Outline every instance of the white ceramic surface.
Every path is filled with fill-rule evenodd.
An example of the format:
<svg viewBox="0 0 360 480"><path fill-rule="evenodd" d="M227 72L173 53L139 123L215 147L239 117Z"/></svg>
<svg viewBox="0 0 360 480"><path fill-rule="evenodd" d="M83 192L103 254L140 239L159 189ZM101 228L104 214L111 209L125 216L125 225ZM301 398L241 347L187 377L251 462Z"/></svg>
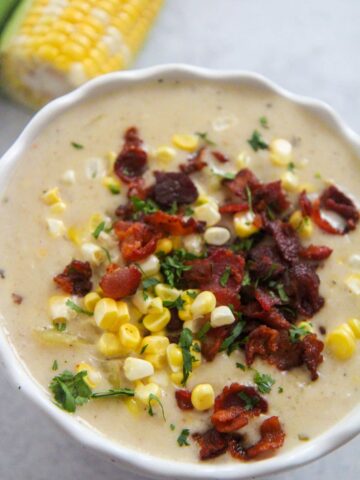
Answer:
<svg viewBox="0 0 360 480"><path fill-rule="evenodd" d="M340 422L323 434L310 442L286 453L279 453L270 459L247 464L235 462L226 465L196 464L187 464L159 459L128 449L105 438L68 414L53 405L48 395L32 378L27 370L20 362L10 343L5 331L1 328L0 337L0 350L5 364L12 378L35 403L82 444L109 457L124 469L156 478L199 479L242 479L264 475L293 468L311 461L329 452L352 438L360 432L360 407L350 413ZM323 102L295 95L277 86L260 75L247 72L222 72L176 64L141 70L112 74L96 79L77 90L49 104L35 116L16 142L0 161L0 192L4 187L8 177L27 148L45 125L75 104L102 93L118 88L122 89L130 83L140 83L159 78L180 79L205 78L214 82L244 83L257 85L275 92L312 111L320 120L329 124L360 154L360 137L347 127L332 109Z"/></svg>

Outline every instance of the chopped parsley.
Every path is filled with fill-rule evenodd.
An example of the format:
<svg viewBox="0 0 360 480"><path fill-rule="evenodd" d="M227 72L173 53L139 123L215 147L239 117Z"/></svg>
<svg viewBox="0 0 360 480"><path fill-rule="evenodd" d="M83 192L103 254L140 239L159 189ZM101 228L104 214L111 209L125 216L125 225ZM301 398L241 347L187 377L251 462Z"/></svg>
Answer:
<svg viewBox="0 0 360 480"><path fill-rule="evenodd" d="M296 167L294 162L289 162L287 166L287 168L290 172L294 172L294 171Z"/></svg>
<svg viewBox="0 0 360 480"><path fill-rule="evenodd" d="M268 149L268 145L263 139L261 134L258 130L254 130L254 131L250 139L248 139L248 142L255 152L262 149Z"/></svg>
<svg viewBox="0 0 360 480"><path fill-rule="evenodd" d="M262 116L259 118L259 122L262 127L266 129L270 128L269 127L268 120L266 116Z"/></svg>
<svg viewBox="0 0 360 480"><path fill-rule="evenodd" d="M259 398L257 397L253 397L249 395L244 392L239 392L238 395L243 401L245 405L244 406L245 410L252 410L258 404L259 400Z"/></svg>
<svg viewBox="0 0 360 480"><path fill-rule="evenodd" d="M165 256L159 252L160 262L161 260L161 271L165 278L167 283L172 287L176 287L180 280L184 271L189 271L192 267L189 265L185 265L185 261L197 258L199 258L194 255L190 254L183 249L176 249L169 254Z"/></svg>
<svg viewBox="0 0 360 480"><path fill-rule="evenodd" d="M54 323L54 327L58 332L62 332L65 331L67 326L66 323L67 322L60 322L62 323L56 322Z"/></svg>
<svg viewBox="0 0 360 480"><path fill-rule="evenodd" d="M191 330L187 328L184 328L181 333L178 345L181 349L183 358L183 378L181 383L185 386L189 376L192 371L193 356L192 355L190 349L192 345L193 338Z"/></svg>
<svg viewBox="0 0 360 480"><path fill-rule="evenodd" d="M168 214L172 215L176 214L178 210L178 206L177 202L173 202L171 206L167 211Z"/></svg>
<svg viewBox="0 0 360 480"><path fill-rule="evenodd" d="M181 310L183 307L185 303L185 301L181 298L180 294L175 301L163 301L164 308L165 307L170 309L175 308Z"/></svg>
<svg viewBox="0 0 360 480"><path fill-rule="evenodd" d="M161 400L154 394L150 393L149 397L148 398L148 413L150 416L154 416L154 413L153 409L152 404L153 401L157 402L161 409L163 419L166 421L166 419L163 406Z"/></svg>
<svg viewBox="0 0 360 480"><path fill-rule="evenodd" d="M113 262L112 261L111 256L109 250L104 247L100 246L100 247L104 252L109 263Z"/></svg>
<svg viewBox="0 0 360 480"><path fill-rule="evenodd" d="M93 312L91 312L82 308L72 301L73 300L68 299L66 302L66 306L67 306L73 310L77 313L84 314L88 316L93 316Z"/></svg>
<svg viewBox="0 0 360 480"><path fill-rule="evenodd" d="M237 362L236 365L236 367L242 370L242 371L246 371L246 366L243 364L239 362Z"/></svg>
<svg viewBox="0 0 360 480"><path fill-rule="evenodd" d="M186 293L190 298L195 299L197 297L198 293L197 291L193 290L187 290Z"/></svg>
<svg viewBox="0 0 360 480"><path fill-rule="evenodd" d="M300 341L302 337L306 336L307 334L311 333L311 324L308 325L310 326L305 325L295 326L297 325L292 325L289 330L289 334L290 340L292 343L296 343Z"/></svg>
<svg viewBox="0 0 360 480"><path fill-rule="evenodd" d="M244 274L244 276L242 282L242 286L247 286L251 284L251 280L249 272L246 270Z"/></svg>
<svg viewBox="0 0 360 480"><path fill-rule="evenodd" d="M231 172L225 172L213 169L210 170L217 176L223 179L228 180L234 180L236 176L236 174Z"/></svg>
<svg viewBox="0 0 360 480"><path fill-rule="evenodd" d="M188 442L188 438L190 434L190 433L189 429L183 429L177 439L177 442L180 447L184 446L188 446L190 445Z"/></svg>
<svg viewBox="0 0 360 480"><path fill-rule="evenodd" d="M145 290L151 288L155 286L159 283L160 283L159 280L153 277L151 277L144 279L142 282L142 288Z"/></svg>
<svg viewBox="0 0 360 480"><path fill-rule="evenodd" d="M314 175L314 178L321 180L322 178L322 176L320 172L316 172Z"/></svg>
<svg viewBox="0 0 360 480"><path fill-rule="evenodd" d="M52 365L52 369L53 371L57 371L58 369L58 364L57 360L54 360L53 364Z"/></svg>
<svg viewBox="0 0 360 480"><path fill-rule="evenodd" d="M105 230L105 225L106 225L105 221L100 222L93 232L92 235L95 239L98 239L99 235L100 237L101 232Z"/></svg>
<svg viewBox="0 0 360 480"><path fill-rule="evenodd" d="M284 391L283 387L279 386L281 387L278 387L278 393L280 394L284 392Z"/></svg>
<svg viewBox="0 0 360 480"><path fill-rule="evenodd" d="M249 187L247 185L246 187L246 191L247 201L249 208L250 213L254 214L253 210L252 201L252 193Z"/></svg>
<svg viewBox="0 0 360 480"><path fill-rule="evenodd" d="M190 216L194 214L194 210L191 207L187 206L184 212L185 217L186 216Z"/></svg>
<svg viewBox="0 0 360 480"><path fill-rule="evenodd" d="M108 187L109 191L113 194L115 195L120 194L121 190L119 186L113 184L109 184Z"/></svg>
<svg viewBox="0 0 360 480"><path fill-rule="evenodd" d="M173 431L174 431L176 427L175 426L174 424L170 424L170 430Z"/></svg>
<svg viewBox="0 0 360 480"><path fill-rule="evenodd" d="M238 240L235 241L230 247L231 250L235 253L239 252L240 251L247 251L251 249L253 245L254 241L254 238L249 237L249 238Z"/></svg>
<svg viewBox="0 0 360 480"><path fill-rule="evenodd" d="M276 294L277 294L280 299L282 303L287 303L289 302L289 298L285 291L284 286L281 282L270 281L269 284L270 288L274 289ZM276 265L274 264L273 264L267 276L271 276L275 269L276 269Z"/></svg>
<svg viewBox="0 0 360 480"><path fill-rule="evenodd" d="M253 379L259 393L265 394L270 393L271 389L275 382L275 381L270 375L266 374L261 374L260 372L256 371Z"/></svg>
<svg viewBox="0 0 360 480"><path fill-rule="evenodd" d="M130 199L136 212L139 213L149 214L157 212L159 209L158 205L152 200L151 199L143 200L133 195Z"/></svg>
<svg viewBox="0 0 360 480"><path fill-rule="evenodd" d="M245 322L241 321L239 321L235 326L231 333L222 343L220 349L220 351L224 351L226 350L228 354L230 354L236 346L235 342L239 336L242 332L245 325Z"/></svg>
<svg viewBox="0 0 360 480"><path fill-rule="evenodd" d="M79 150L84 148L84 145L81 144L76 142L71 142L72 147L76 149L80 149Z"/></svg>
<svg viewBox="0 0 360 480"><path fill-rule="evenodd" d="M212 146L216 146L216 143L209 139L208 134L208 132L195 132L195 133L202 141L208 145Z"/></svg>
<svg viewBox="0 0 360 480"><path fill-rule="evenodd" d="M201 327L196 336L197 336L197 339L202 340L205 336L207 332L211 329L211 325L209 321L208 321Z"/></svg>
<svg viewBox="0 0 360 480"><path fill-rule="evenodd" d="M133 397L134 395L134 390L129 388L118 388L116 389L110 389L106 391L100 392L96 392L92 393L91 397L92 399L105 398L119 397L126 396Z"/></svg>
<svg viewBox="0 0 360 480"><path fill-rule="evenodd" d="M141 348L140 353L140 355L144 354L144 353L148 347L148 344L146 344Z"/></svg>
<svg viewBox="0 0 360 480"><path fill-rule="evenodd" d="M231 272L231 268L228 266L227 266L224 271L220 278L219 282L222 287L226 287L227 284L229 280Z"/></svg>

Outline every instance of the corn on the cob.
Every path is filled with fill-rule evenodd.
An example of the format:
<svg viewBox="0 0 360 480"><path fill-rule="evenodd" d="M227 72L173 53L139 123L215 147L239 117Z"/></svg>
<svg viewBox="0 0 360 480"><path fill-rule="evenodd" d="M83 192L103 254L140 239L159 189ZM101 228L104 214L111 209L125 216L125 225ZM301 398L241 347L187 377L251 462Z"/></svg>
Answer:
<svg viewBox="0 0 360 480"><path fill-rule="evenodd" d="M95 76L128 67L141 45L164 0L22 0L4 29L0 42L1 81L4 89L8 94L29 106L37 108L50 100L71 90Z"/></svg>

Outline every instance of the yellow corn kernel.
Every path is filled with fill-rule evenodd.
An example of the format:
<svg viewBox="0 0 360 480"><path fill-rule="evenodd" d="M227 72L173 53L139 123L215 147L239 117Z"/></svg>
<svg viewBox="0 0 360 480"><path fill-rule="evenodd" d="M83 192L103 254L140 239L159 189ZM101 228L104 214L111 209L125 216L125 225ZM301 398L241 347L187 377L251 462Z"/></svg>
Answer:
<svg viewBox="0 0 360 480"><path fill-rule="evenodd" d="M196 340L194 340L191 345L190 350L192 357L192 368L198 368L201 364L202 357L201 352L201 345L200 341Z"/></svg>
<svg viewBox="0 0 360 480"><path fill-rule="evenodd" d="M312 193L316 191L316 189L314 185L309 183L300 183L298 187L298 192L306 191L308 193Z"/></svg>
<svg viewBox="0 0 360 480"><path fill-rule="evenodd" d="M259 228L254 224L255 216L253 212L249 211L245 213L240 212L235 214L233 218L233 222L236 235L241 238L246 238L258 232Z"/></svg>
<svg viewBox="0 0 360 480"><path fill-rule="evenodd" d="M80 362L80 363L76 365L76 372L86 371L87 373L85 377L84 378L85 382L89 385L90 388L95 388L101 380L101 376L100 372L86 362Z"/></svg>
<svg viewBox="0 0 360 480"><path fill-rule="evenodd" d="M169 345L168 346L166 352L167 361L169 366L173 372L178 372L182 369L183 365L183 357L181 348L177 345L177 344L173 343Z"/></svg>
<svg viewBox="0 0 360 480"><path fill-rule="evenodd" d="M173 249L177 249L181 248L182 244L182 237L178 236L172 236L171 239L173 245Z"/></svg>
<svg viewBox="0 0 360 480"><path fill-rule="evenodd" d="M100 301L101 297L100 296L97 292L90 292L84 296L84 305L85 309L91 312L94 312L96 304Z"/></svg>
<svg viewBox="0 0 360 480"><path fill-rule="evenodd" d="M130 315L128 306L126 302L122 301L118 301L117 303L118 315L119 323L122 324L128 323L130 320Z"/></svg>
<svg viewBox="0 0 360 480"><path fill-rule="evenodd" d="M210 202L206 202L194 208L194 216L197 220L201 221L206 222L207 226L210 227L216 225L221 219L221 215L219 212L218 205L214 203Z"/></svg>
<svg viewBox="0 0 360 480"><path fill-rule="evenodd" d="M269 146L270 158L273 164L279 166L286 166L292 159L292 147L291 143L284 139L278 138L273 140L272 140Z"/></svg>
<svg viewBox="0 0 360 480"><path fill-rule="evenodd" d="M140 351L141 351L145 354L156 354L165 355L167 348L169 344L169 340L166 336L162 336L158 335L153 335L144 337L141 343L141 347Z"/></svg>
<svg viewBox="0 0 360 480"><path fill-rule="evenodd" d="M201 255L203 250L204 244L204 240L203 235L199 234L189 234L191 235L186 235L183 239L183 244L186 251L192 254L197 256Z"/></svg>
<svg viewBox="0 0 360 480"><path fill-rule="evenodd" d="M355 336L351 328L347 324L343 324L328 334L325 341L327 348L332 352L334 356L340 360L347 360L353 356L356 349Z"/></svg>
<svg viewBox="0 0 360 480"><path fill-rule="evenodd" d="M113 194L119 194L121 191L121 184L119 180L111 176L104 176L102 180L102 184Z"/></svg>
<svg viewBox="0 0 360 480"><path fill-rule="evenodd" d="M56 214L60 214L64 212L66 208L66 204L65 203L60 201L61 202L57 202L51 205L50 208L51 213Z"/></svg>
<svg viewBox="0 0 360 480"><path fill-rule="evenodd" d="M129 397L124 400L124 402L126 406L130 413L134 415L138 415L140 413L140 409L138 401L133 397Z"/></svg>
<svg viewBox="0 0 360 480"><path fill-rule="evenodd" d="M240 152L235 161L235 164L238 169L242 169L248 167L251 161L251 158L244 152Z"/></svg>
<svg viewBox="0 0 360 480"><path fill-rule="evenodd" d="M297 191L299 184L299 180L297 176L292 172L290 171L286 171L281 175L281 179L282 185L284 189L290 192L294 192Z"/></svg>
<svg viewBox="0 0 360 480"><path fill-rule="evenodd" d="M171 239L167 238L163 238L163 239L158 240L156 248L156 252L162 252L166 254L170 253L172 251L173 247L173 245Z"/></svg>
<svg viewBox="0 0 360 480"><path fill-rule="evenodd" d="M351 329L354 335L357 339L360 339L360 320L356 318L352 318L348 320L347 323Z"/></svg>
<svg viewBox="0 0 360 480"><path fill-rule="evenodd" d="M52 321L56 323L65 323L76 315L74 311L67 306L67 303L70 298L69 296L61 295L50 296L48 303L49 309L49 315Z"/></svg>
<svg viewBox="0 0 360 480"><path fill-rule="evenodd" d="M131 300L134 306L143 314L149 313L148 312L149 308L154 297L150 294L146 292L146 296L143 290L139 289L138 289L136 293L131 297Z"/></svg>
<svg viewBox="0 0 360 480"><path fill-rule="evenodd" d="M193 318L197 318L212 312L216 306L216 298L214 294L210 291L203 291L196 297L191 305L190 310L192 314Z"/></svg>
<svg viewBox="0 0 360 480"><path fill-rule="evenodd" d="M139 382L135 388L135 398L139 400L142 404L148 407L150 394L159 398L161 397L161 390L159 386L157 384L153 383L149 383L145 385L141 382ZM152 407L155 407L155 404L152 403Z"/></svg>
<svg viewBox="0 0 360 480"><path fill-rule="evenodd" d="M148 311L149 314L157 314L162 313L164 309L162 300L160 297L156 297L152 299L149 306Z"/></svg>
<svg viewBox="0 0 360 480"><path fill-rule="evenodd" d="M111 174L113 171L115 162L117 158L117 153L113 151L108 151L105 156L108 162L108 170Z"/></svg>
<svg viewBox="0 0 360 480"><path fill-rule="evenodd" d="M160 370L163 369L166 364L166 357L165 355L157 354L145 354L144 357L145 360L149 362L153 365L154 369Z"/></svg>
<svg viewBox="0 0 360 480"><path fill-rule="evenodd" d="M154 152L154 157L158 160L163 163L170 163L175 157L176 153L174 149L172 147L164 145L157 148Z"/></svg>
<svg viewBox="0 0 360 480"><path fill-rule="evenodd" d="M173 372L169 375L171 380L174 385L179 386L183 386L182 381L183 383L183 372L181 371L177 372ZM192 372L190 372L188 379L190 379L192 375Z"/></svg>
<svg viewBox="0 0 360 480"><path fill-rule="evenodd" d="M103 298L98 301L95 307L94 314L95 323L96 323L98 327L111 332L117 332L119 328L120 324L119 312L118 307L116 301L110 298Z"/></svg>
<svg viewBox="0 0 360 480"><path fill-rule="evenodd" d="M160 262L157 256L155 255L151 255L146 258L146 259L139 262L138 261L138 265L144 277L147 277L156 275L160 270Z"/></svg>
<svg viewBox="0 0 360 480"><path fill-rule="evenodd" d="M130 322L137 323L141 318L143 314L130 302L127 302L127 305L130 318Z"/></svg>
<svg viewBox="0 0 360 480"><path fill-rule="evenodd" d="M199 139L197 136L190 134L176 134L172 136L172 141L175 146L180 149L183 150L191 152L195 151L198 147L199 143Z"/></svg>
<svg viewBox="0 0 360 480"><path fill-rule="evenodd" d="M194 295L190 295L198 292L195 290L185 290L181 295L181 299L185 302L182 307L178 312L179 317L183 322L189 321L193 319L193 316L191 310L191 306L194 301ZM191 294L188 293L190 292Z"/></svg>
<svg viewBox="0 0 360 480"><path fill-rule="evenodd" d="M87 233L85 229L80 227L79 227L72 226L67 229L67 236L71 242L72 241L75 245L79 246L83 243L86 237Z"/></svg>
<svg viewBox="0 0 360 480"><path fill-rule="evenodd" d="M106 332L102 334L98 342L97 347L100 353L106 357L110 357L121 356L125 354L124 350L120 342L119 336L113 333Z"/></svg>
<svg viewBox="0 0 360 480"><path fill-rule="evenodd" d="M171 316L169 309L166 308L165 307L161 313L156 313L148 314L144 317L143 322L144 327L148 330L152 332L158 332L165 328L168 323L169 323Z"/></svg>
<svg viewBox="0 0 360 480"><path fill-rule="evenodd" d="M155 286L155 294L159 297L164 301L174 301L180 296L181 292L181 291L171 287L169 285L160 283Z"/></svg>
<svg viewBox="0 0 360 480"><path fill-rule="evenodd" d="M54 187L54 188L48 190L41 196L42 200L45 204L50 206L62 201L60 196L58 187Z"/></svg>
<svg viewBox="0 0 360 480"><path fill-rule="evenodd" d="M66 228L64 222L61 220L56 219L52 218L47 218L46 221L47 227L50 234L53 238L58 238L66 234Z"/></svg>
<svg viewBox="0 0 360 480"><path fill-rule="evenodd" d="M213 407L215 400L215 395L213 387L209 384L197 384L192 391L191 397L191 401L193 405L196 410L201 411L207 410Z"/></svg>
<svg viewBox="0 0 360 480"><path fill-rule="evenodd" d="M313 233L313 223L310 217L303 217L303 216L300 210L296 210L291 216L289 220L290 225L297 231L302 238L310 238Z"/></svg>
<svg viewBox="0 0 360 480"><path fill-rule="evenodd" d="M356 295L360 295L360 274L351 274L345 281L345 282L347 286L351 291L353 293Z"/></svg>
<svg viewBox="0 0 360 480"><path fill-rule="evenodd" d="M136 350L141 342L141 337L139 329L134 325L130 323L125 323L120 326L119 333L120 342L124 349L129 350Z"/></svg>

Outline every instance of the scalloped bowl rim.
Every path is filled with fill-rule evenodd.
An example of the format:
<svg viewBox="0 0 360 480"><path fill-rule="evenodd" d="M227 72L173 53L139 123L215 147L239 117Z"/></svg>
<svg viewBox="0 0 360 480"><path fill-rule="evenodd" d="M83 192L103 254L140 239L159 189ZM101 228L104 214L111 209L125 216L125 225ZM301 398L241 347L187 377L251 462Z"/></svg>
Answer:
<svg viewBox="0 0 360 480"><path fill-rule="evenodd" d="M260 476L291 469L308 463L330 452L356 436L360 431L360 407L355 408L345 417L329 429L311 441L284 453L280 453L268 459L251 463L202 464L182 463L157 457L128 448L107 438L76 417L62 411L51 402L47 393L32 377L26 366L21 362L11 342L5 328L0 326L0 353L7 371L12 379L29 398L70 434L85 446L110 458L125 470L155 478L200 479L242 479ZM36 114L13 145L0 160L0 190L4 188L9 173L43 127L72 106L107 89L113 89L117 84L121 87L127 84L143 83L160 78L196 79L231 83L244 82L262 87L314 112L320 118L335 129L338 134L360 155L360 137L344 123L331 107L321 101L291 93L261 75L246 71L218 71L181 64L171 64L142 69L111 73L95 79L64 96L52 101Z"/></svg>

